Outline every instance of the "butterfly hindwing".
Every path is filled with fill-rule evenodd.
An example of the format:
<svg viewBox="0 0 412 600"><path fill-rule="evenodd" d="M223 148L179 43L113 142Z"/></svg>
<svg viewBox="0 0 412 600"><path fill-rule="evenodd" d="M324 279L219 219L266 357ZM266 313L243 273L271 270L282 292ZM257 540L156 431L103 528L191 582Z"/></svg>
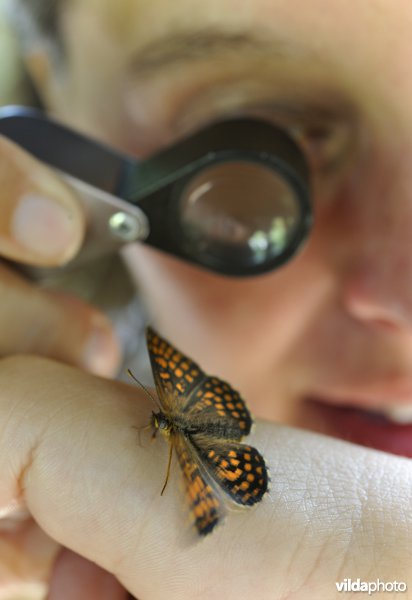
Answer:
<svg viewBox="0 0 412 600"><path fill-rule="evenodd" d="M213 375L204 379L192 392L183 409L183 414L192 425L203 431L207 431L216 438L226 438L237 440L250 433L252 418L244 402L238 393L229 384Z"/></svg>
<svg viewBox="0 0 412 600"><path fill-rule="evenodd" d="M218 484L235 503L245 506L250 506L260 501L268 489L269 478L265 462L261 454L252 446L235 442L215 440L201 434L191 435L191 440L201 461L205 464L209 472Z"/></svg>

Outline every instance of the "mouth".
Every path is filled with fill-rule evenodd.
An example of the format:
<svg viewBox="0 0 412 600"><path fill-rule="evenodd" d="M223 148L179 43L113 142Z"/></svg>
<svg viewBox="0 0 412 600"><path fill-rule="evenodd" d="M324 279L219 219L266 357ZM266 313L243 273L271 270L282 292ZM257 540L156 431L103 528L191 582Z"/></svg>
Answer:
<svg viewBox="0 0 412 600"><path fill-rule="evenodd" d="M361 445L405 457L412 458L412 404L385 407L376 409L360 408L352 401L337 403L322 397L311 396L305 399L304 408L305 427L317 432L322 433Z"/></svg>

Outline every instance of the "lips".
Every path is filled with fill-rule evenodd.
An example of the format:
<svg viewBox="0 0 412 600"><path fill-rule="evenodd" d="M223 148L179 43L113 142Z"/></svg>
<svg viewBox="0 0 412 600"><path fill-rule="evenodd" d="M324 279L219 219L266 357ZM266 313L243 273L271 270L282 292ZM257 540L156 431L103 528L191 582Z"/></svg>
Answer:
<svg viewBox="0 0 412 600"><path fill-rule="evenodd" d="M401 456L412 458L412 414L409 406L393 407L376 410L359 408L356 403L350 400L337 404L336 399L331 400L312 396L305 400L304 411L305 427L317 432L326 434L364 446L373 448Z"/></svg>

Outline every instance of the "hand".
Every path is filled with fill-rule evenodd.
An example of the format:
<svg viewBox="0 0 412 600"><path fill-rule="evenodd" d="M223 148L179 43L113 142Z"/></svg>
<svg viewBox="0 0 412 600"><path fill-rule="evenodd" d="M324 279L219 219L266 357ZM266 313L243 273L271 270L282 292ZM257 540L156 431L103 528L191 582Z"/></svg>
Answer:
<svg viewBox="0 0 412 600"><path fill-rule="evenodd" d="M0 266L0 358L25 353L47 356L105 376L111 376L117 368L120 356L119 347L107 319L96 309L69 295L40 289L20 276L3 261ZM52 172L6 139L0 137L0 257L38 266L54 266L63 264L75 255L82 241L85 226L83 214L68 188ZM19 597L38 598L41 591L34 585L20 589L20 583L35 579L38 574L48 575L51 564L60 551L59 544L47 537L24 513L17 529L4 519L0 521L0 598L10 598L9 594L17 593ZM33 553L26 552L27 546L33 547ZM15 512L13 524L19 518Z"/></svg>
<svg viewBox="0 0 412 600"><path fill-rule="evenodd" d="M87 369L103 375L111 375L116 370L119 360L119 348L106 318L99 311L71 296L42 290L29 283L0 262L0 357L25 352L52 357ZM5 138L0 138L0 257L36 266L57 266L63 264L75 255L81 244L85 227L85 221L81 210L71 192L55 174Z"/></svg>
<svg viewBox="0 0 412 600"><path fill-rule="evenodd" d="M135 428L147 424L152 406L140 389L101 379L43 358L15 357L0 361L0 510L16 533L20 530L27 546L14 554L15 572L29 561L38 562L38 549L25 531L31 523L21 518L22 510L31 515L48 538L93 562L88 564L69 552L61 555L52 575L49 600L126 598L126 592L111 579L109 586L106 571L115 575L119 582L139 599L244 600L257 597L261 600L274 600L287 597L300 600L340 598L335 583L346 578L411 583L412 568L412 470L411 461L320 436L267 423L258 423L250 441L264 454L271 473L271 491L255 509L230 512L225 523L210 536L191 544L186 540L185 507L178 491L179 470L174 460L172 475L164 496L160 496L167 459L167 447L161 438L150 444L150 434L139 443ZM37 580L47 575L39 571Z"/></svg>

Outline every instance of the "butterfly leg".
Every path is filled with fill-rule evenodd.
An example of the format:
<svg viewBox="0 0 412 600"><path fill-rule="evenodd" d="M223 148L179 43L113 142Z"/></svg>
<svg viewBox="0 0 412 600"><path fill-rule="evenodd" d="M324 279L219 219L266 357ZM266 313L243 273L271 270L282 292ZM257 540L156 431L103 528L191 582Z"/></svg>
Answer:
<svg viewBox="0 0 412 600"><path fill-rule="evenodd" d="M138 442L140 447L144 447L143 446L141 442L141 435L142 431L146 431L150 429L152 429L152 425L150 423L149 425L137 427L138 426L133 426L133 429L137 430L138 434ZM150 439L154 439L155 437L155 433L154 431Z"/></svg>

